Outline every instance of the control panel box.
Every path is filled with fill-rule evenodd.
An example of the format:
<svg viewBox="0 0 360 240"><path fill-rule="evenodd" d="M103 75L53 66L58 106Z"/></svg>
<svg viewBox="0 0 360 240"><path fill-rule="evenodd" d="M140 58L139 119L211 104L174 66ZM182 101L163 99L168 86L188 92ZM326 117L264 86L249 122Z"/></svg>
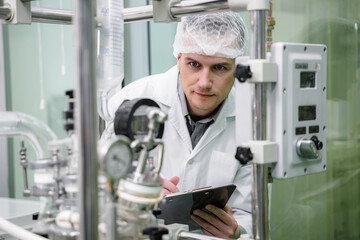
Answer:
<svg viewBox="0 0 360 240"><path fill-rule="evenodd" d="M326 87L327 57L327 49L325 45L317 44L273 43L271 51L270 61L276 63L278 67L278 80L276 84L267 84L267 135L269 140L278 143L278 162L272 167L272 177L281 179L299 176L325 171L327 167L326 154L326 99L327 91Z"/></svg>

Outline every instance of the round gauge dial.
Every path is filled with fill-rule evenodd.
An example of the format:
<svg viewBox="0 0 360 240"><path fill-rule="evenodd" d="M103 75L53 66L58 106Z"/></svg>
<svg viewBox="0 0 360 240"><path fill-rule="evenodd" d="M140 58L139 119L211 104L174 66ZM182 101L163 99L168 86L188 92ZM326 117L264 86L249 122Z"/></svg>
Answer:
<svg viewBox="0 0 360 240"><path fill-rule="evenodd" d="M143 137L147 135L149 130L148 127L148 122L147 111L148 107L155 107L160 108L158 104L154 101L146 98L142 99L138 99L129 100L125 101L120 105L115 114L114 123L114 130L115 134L123 135L129 137L132 141ZM162 122L156 130L156 138L162 138L164 129L164 125Z"/></svg>
<svg viewBox="0 0 360 240"><path fill-rule="evenodd" d="M133 155L132 150L130 146L130 142L128 138L124 136L116 136L116 138L112 140L108 141L102 146L101 146L99 151L100 155L101 164L104 171L107 176L112 179L116 180L126 176L129 172L131 168Z"/></svg>

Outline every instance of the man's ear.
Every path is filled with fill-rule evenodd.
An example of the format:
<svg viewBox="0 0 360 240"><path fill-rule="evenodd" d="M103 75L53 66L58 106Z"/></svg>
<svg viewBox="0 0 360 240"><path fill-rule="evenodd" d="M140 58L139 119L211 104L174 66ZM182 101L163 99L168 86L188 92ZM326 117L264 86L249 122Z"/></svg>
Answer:
<svg viewBox="0 0 360 240"><path fill-rule="evenodd" d="M181 53L179 53L177 57L177 60L178 62L181 56Z"/></svg>

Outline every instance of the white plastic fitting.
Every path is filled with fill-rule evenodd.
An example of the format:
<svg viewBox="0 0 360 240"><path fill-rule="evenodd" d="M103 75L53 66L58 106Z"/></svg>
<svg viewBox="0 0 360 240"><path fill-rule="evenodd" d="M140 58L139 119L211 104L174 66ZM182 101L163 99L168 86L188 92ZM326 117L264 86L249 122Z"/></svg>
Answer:
<svg viewBox="0 0 360 240"><path fill-rule="evenodd" d="M267 140L263 141L250 141L243 144L243 146L250 147L250 149L253 154L253 158L252 163L257 164L263 164L276 163L278 160L278 144L274 142L271 142Z"/></svg>
<svg viewBox="0 0 360 240"><path fill-rule="evenodd" d="M78 212L76 212L69 210L65 210L61 212L56 216L56 222L57 226L62 227L60 228L75 230L79 230L80 218L80 216Z"/></svg>
<svg viewBox="0 0 360 240"><path fill-rule="evenodd" d="M278 74L278 69L277 64L264 59L251 59L253 60L248 60L247 64L250 66L250 69L252 73L252 77L247 80L247 82L252 83L264 83L277 82Z"/></svg>

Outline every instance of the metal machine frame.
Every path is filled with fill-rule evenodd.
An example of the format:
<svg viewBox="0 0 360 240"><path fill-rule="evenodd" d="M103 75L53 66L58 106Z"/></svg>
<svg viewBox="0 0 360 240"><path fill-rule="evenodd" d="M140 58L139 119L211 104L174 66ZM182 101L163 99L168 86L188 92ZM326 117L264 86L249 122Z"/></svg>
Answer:
<svg viewBox="0 0 360 240"><path fill-rule="evenodd" d="M76 28L77 84L76 100L77 106L76 129L78 144L80 176L78 181L80 200L79 204L80 218L80 239L92 240L98 238L97 179L98 164L96 148L97 140L96 80L95 63L96 56L95 49L95 0L76 0L76 14L70 11L29 7L29 1L11 0L4 0L4 6L0 8L0 17L3 23L29 23L34 22L68 24L74 23ZM181 2L162 0L154 0L154 5L134 8L124 9L124 21L129 22L153 19L157 21L173 21L182 16L204 12L227 10L240 11L249 11L251 16L250 24L250 59L265 59L266 48L265 43L265 14L269 7L269 0L223 0L193 1L192 5L182 5ZM268 214L268 196L267 189L268 173L266 164L254 164L253 207L253 233L255 239L269 239ZM266 84L253 84L252 95L252 106L253 140L257 141L266 140ZM167 14L159 16L164 10Z"/></svg>

